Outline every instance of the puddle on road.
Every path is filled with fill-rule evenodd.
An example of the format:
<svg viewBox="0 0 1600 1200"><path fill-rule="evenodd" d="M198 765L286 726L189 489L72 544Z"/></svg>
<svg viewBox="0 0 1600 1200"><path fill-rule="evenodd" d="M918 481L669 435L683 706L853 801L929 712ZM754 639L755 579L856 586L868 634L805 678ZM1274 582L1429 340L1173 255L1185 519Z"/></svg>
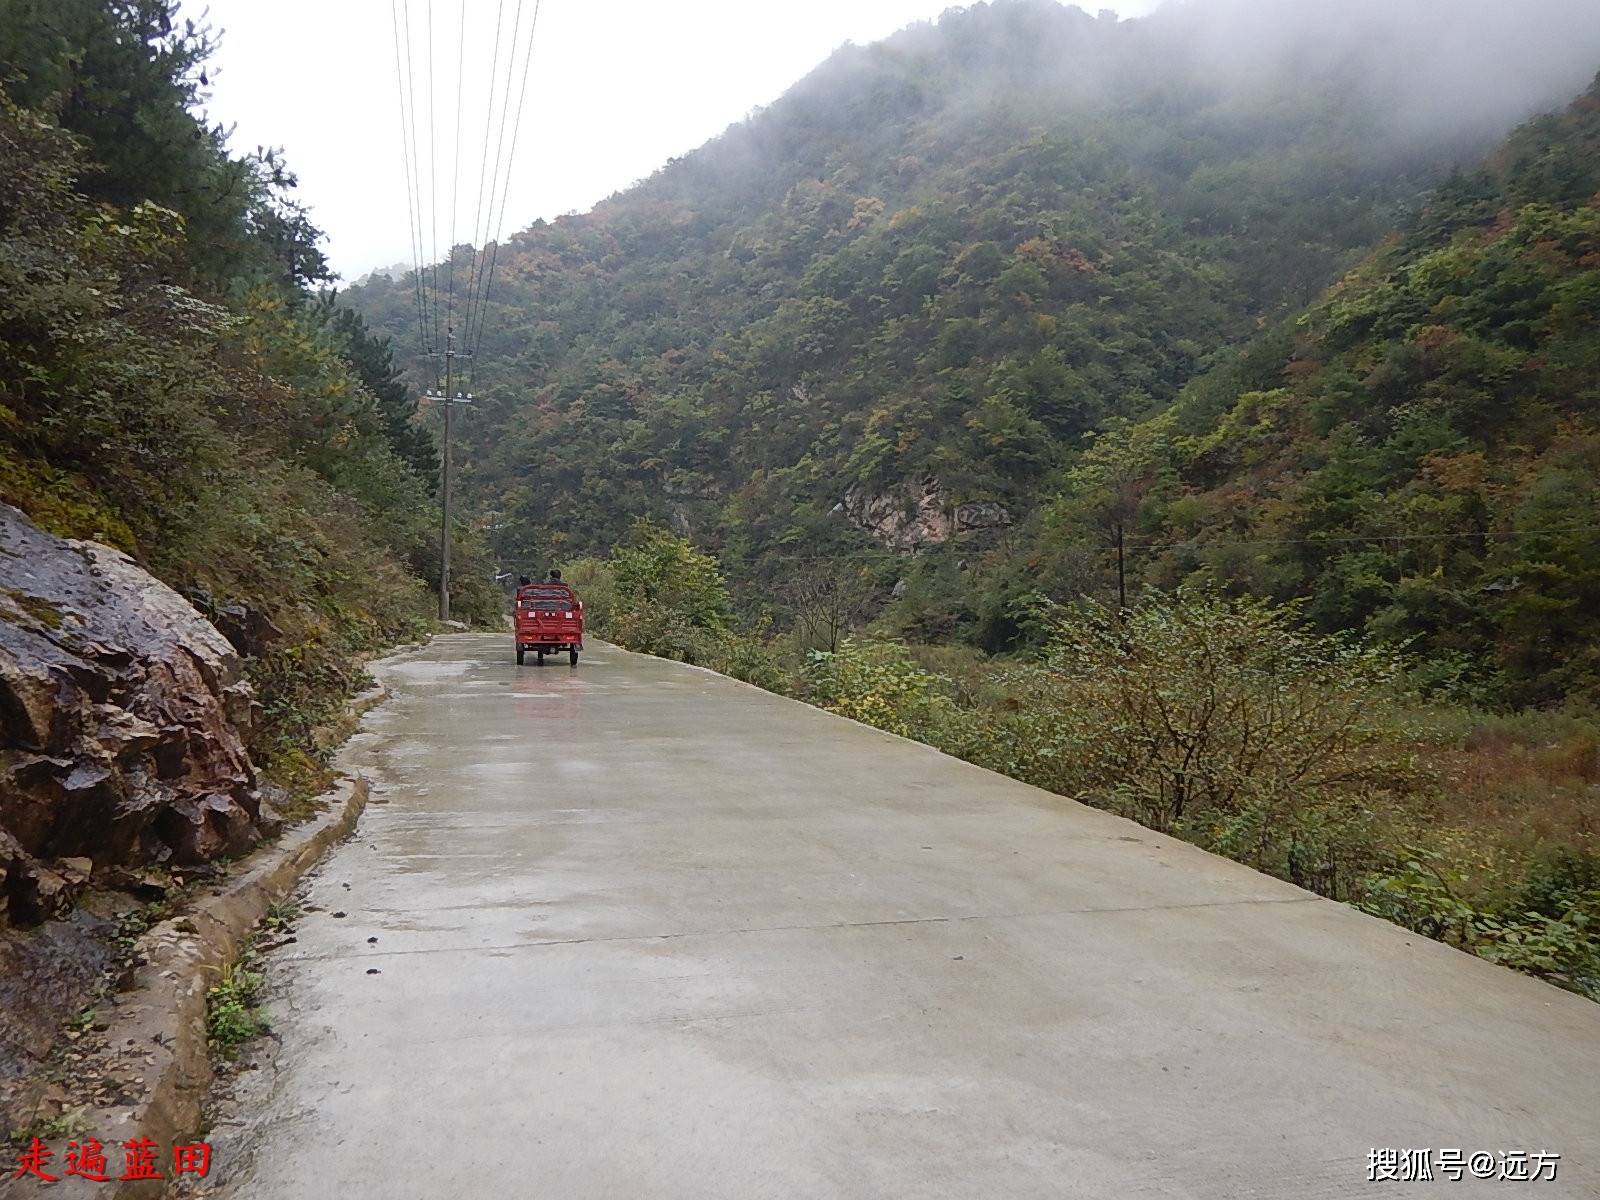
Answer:
<svg viewBox="0 0 1600 1200"><path fill-rule="evenodd" d="M492 761L463 765L461 771L482 781L495 783L510 782L534 783L545 769L544 764L528 761Z"/></svg>
<svg viewBox="0 0 1600 1200"><path fill-rule="evenodd" d="M603 764L593 760L570 758L558 758L551 760L482 762L464 765L459 768L462 773L484 783L501 784L521 784L535 789L552 775L565 779L584 778L599 774L603 769Z"/></svg>
<svg viewBox="0 0 1600 1200"><path fill-rule="evenodd" d="M465 674L474 664L468 660L419 660L406 660L389 665L385 671L413 680L422 681L449 678Z"/></svg>
<svg viewBox="0 0 1600 1200"><path fill-rule="evenodd" d="M433 744L413 739L393 740L385 747L381 748L382 757L392 763L408 766L424 763L432 757L436 749Z"/></svg>

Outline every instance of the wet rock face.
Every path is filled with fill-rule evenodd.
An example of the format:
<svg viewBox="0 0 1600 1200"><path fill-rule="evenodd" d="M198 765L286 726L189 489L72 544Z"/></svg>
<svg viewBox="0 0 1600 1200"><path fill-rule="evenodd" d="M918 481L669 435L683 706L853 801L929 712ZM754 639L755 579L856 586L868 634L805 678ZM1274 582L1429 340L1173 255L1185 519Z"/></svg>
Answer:
<svg viewBox="0 0 1600 1200"><path fill-rule="evenodd" d="M65 910L85 881L111 867L152 863L193 864L247 848L261 834L261 799L244 740L250 728L252 696L234 647L185 600L119 552L95 543L62 540L39 529L17 510L0 503L0 920L27 925Z"/></svg>
<svg viewBox="0 0 1600 1200"><path fill-rule="evenodd" d="M259 656L268 650L271 645L282 638L282 633L265 612L240 602L219 603L210 592L202 588L193 588L187 594L187 598L193 605L233 646L242 656Z"/></svg>
<svg viewBox="0 0 1600 1200"><path fill-rule="evenodd" d="M966 533L1007 528L1014 521L1009 511L997 502L984 500L951 505L940 482L930 476L877 495L858 488L851 488L834 509L888 548L906 553L930 545L937 545Z"/></svg>

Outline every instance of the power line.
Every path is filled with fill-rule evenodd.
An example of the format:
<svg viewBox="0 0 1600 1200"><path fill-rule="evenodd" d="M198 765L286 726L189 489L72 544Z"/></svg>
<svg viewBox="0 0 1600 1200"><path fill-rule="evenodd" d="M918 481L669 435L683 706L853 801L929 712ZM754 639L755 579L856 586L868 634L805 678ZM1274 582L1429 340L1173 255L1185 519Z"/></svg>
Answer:
<svg viewBox="0 0 1600 1200"><path fill-rule="evenodd" d="M489 177L490 187L479 253L479 293L477 299L477 316L475 325L479 338L487 308L487 299L483 261L488 255L487 245L494 220L496 191L501 188L500 168L504 152L504 141L509 115L523 5L521 0L517 0L507 64L505 86L496 141L494 164ZM468 341L468 354L475 352L475 341ZM469 373L469 378L476 377Z"/></svg>
<svg viewBox="0 0 1600 1200"><path fill-rule="evenodd" d="M398 105L401 121L402 154L408 214L408 236L412 257L412 278L419 339L423 352L427 353L429 345L425 302L423 292L422 256L420 242L420 229L416 204L412 149L414 141L412 122L407 110L407 95L410 90L408 69L402 69L399 0L391 0L391 14L394 39ZM406 59L408 67L410 59L409 16L406 12Z"/></svg>
<svg viewBox="0 0 1600 1200"><path fill-rule="evenodd" d="M480 266L480 257L486 228L483 212L484 188L489 157L488 150L493 124L493 101L498 68L503 18L504 0L497 2L494 44L486 96L483 146L480 158L480 171L472 232L473 257L470 264L466 308L465 336L470 345L474 303Z"/></svg>
<svg viewBox="0 0 1600 1200"><path fill-rule="evenodd" d="M413 255L413 288L422 354L432 367L433 385L427 395L444 403L441 484L441 562L439 589L441 618L449 616L451 528L451 415L455 403L471 403L470 394L456 393L455 359L472 356L481 343L500 236L503 230L529 78L541 0L535 0L527 35L513 118L512 101L522 23L523 0L517 0L502 95L497 97L504 0L497 3L493 61L488 75L483 146L473 224L473 249L467 283L464 329L458 331L455 261L460 201L461 143L465 84L466 0L462 4L458 28L454 139L452 145L446 263L440 264L438 248L440 213L437 172L437 84L432 0L425 1L428 145L426 207L420 178L424 167L418 144L417 60L412 48L408 0L391 0L409 229ZM491 170L488 149L492 135L496 151ZM465 350L456 351L458 332L464 334ZM512 133L509 154L505 143L508 127Z"/></svg>
<svg viewBox="0 0 1600 1200"><path fill-rule="evenodd" d="M432 15L432 0L426 0L428 86L429 146L429 204L430 254L433 283L433 332L435 349L439 344L440 335L439 290L437 241L438 223L436 155L436 123L433 20Z"/></svg>
<svg viewBox="0 0 1600 1200"><path fill-rule="evenodd" d="M417 109L415 93L415 57L411 43L409 16L409 0L401 0L404 20L408 96L410 112L411 150L415 208L417 216L417 238L420 286L422 291L425 326L422 350L429 359L436 388L439 382L439 369L436 359L437 289L430 287L427 258L426 223L422 202L421 181L422 163L417 140Z"/></svg>
<svg viewBox="0 0 1600 1200"><path fill-rule="evenodd" d="M520 122L525 102L533 52L534 41L542 0L535 0L534 12L531 20L515 119L513 126L511 149L501 199L500 217L496 227L487 283L484 290L476 343L468 348L473 356L474 372L477 354L481 347L489 297L492 291L500 241L503 230L511 176L520 134ZM491 191L491 212L493 207L493 195Z"/></svg>
<svg viewBox="0 0 1600 1200"><path fill-rule="evenodd" d="M458 28L455 133L452 151L446 262L439 261L438 237L440 220L437 172L437 87L432 0L426 1L424 18L428 159L425 167L420 151L422 117L417 99L417 56L412 43L408 0L391 0L391 15L395 28L397 89L400 93L402 151L413 253L414 301L419 311L421 352L432 360L435 386L439 384L438 358L446 324L454 327L459 310L463 350L458 356L472 358L481 348L509 203L542 0L536 0L523 37L523 0L516 1L503 78L500 69L505 0L497 2L493 51L487 82L483 141L472 229L473 247L464 300L458 310L454 252L459 227L461 151L465 79L466 10L464 0ZM420 177L425 169L429 177L425 190Z"/></svg>
<svg viewBox="0 0 1600 1200"><path fill-rule="evenodd" d="M464 58L466 26L467 0L462 0L458 33L458 63L455 132L453 147L453 163L451 181L451 204L448 253L447 308L447 330L453 331L455 308L455 291L454 276L460 155L462 101L464 86Z"/></svg>

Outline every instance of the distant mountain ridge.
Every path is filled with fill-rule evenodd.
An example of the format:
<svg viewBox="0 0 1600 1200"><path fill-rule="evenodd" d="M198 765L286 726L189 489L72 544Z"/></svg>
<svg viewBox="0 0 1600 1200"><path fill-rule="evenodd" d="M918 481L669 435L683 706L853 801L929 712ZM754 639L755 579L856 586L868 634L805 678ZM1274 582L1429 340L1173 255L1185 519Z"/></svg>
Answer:
<svg viewBox="0 0 1600 1200"><path fill-rule="evenodd" d="M771 106L588 214L535 225L504 246L461 457L463 489L511 562L604 550L640 515L669 523L718 551L745 583L771 581L784 554L848 555L907 540L880 527L915 528L918 507L1006 513L1009 527L930 520L917 563L901 567L897 620L911 633L1003 644L1017 632L1005 612L1018 590L1016 565L1079 535L1045 531L1074 467L1102 429L1163 414L1194 380L1214 378L1216 356L1293 314L1406 220L1453 166L1471 163L1528 113L1568 102L1600 65L1600 30L1576 3L1354 3L1323 7L1206 0L1120 23L1043 0L1006 0L953 11L868 47L845 47ZM374 279L351 300L396 338L407 338L409 282ZM1046 578L1060 592L1099 586L1093 552Z"/></svg>

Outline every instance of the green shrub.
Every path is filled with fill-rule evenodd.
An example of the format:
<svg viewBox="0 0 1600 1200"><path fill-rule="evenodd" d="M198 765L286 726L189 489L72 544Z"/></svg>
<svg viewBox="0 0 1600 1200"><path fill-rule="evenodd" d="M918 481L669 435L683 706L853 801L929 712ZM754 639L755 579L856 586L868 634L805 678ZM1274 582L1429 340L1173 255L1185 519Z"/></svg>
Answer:
<svg viewBox="0 0 1600 1200"><path fill-rule="evenodd" d="M695 548L690 541L647 522L639 522L607 561L580 560L567 575L584 598L586 623L598 635L633 650L720 669L724 663L759 672L752 647L738 647L728 586L715 559Z"/></svg>
<svg viewBox="0 0 1600 1200"><path fill-rule="evenodd" d="M802 673L808 700L827 710L897 734L937 743L954 706L940 690L940 677L915 664L906 646L889 642L862 642L846 637L837 652L811 651Z"/></svg>
<svg viewBox="0 0 1600 1200"><path fill-rule="evenodd" d="M1467 948L1480 956L1600 1000L1600 891L1568 896L1560 918L1533 911L1510 917L1481 913L1474 921L1475 942Z"/></svg>
<svg viewBox="0 0 1600 1200"><path fill-rule="evenodd" d="M696 624L685 614L674 609L643 606L620 612L612 622L610 636L619 644L636 651L697 665L711 666L722 652L724 637Z"/></svg>
<svg viewBox="0 0 1600 1200"><path fill-rule="evenodd" d="M777 657L757 633L753 635L731 635L722 644L710 664L717 671L770 691L782 693L788 690L789 680Z"/></svg>
<svg viewBox="0 0 1600 1200"><path fill-rule="evenodd" d="M224 968L218 983L207 991L207 1032L208 1044L213 1054L226 1061L233 1061L244 1044L266 1031L269 1027L264 1015L256 1002L265 982L264 976L250 969L242 962Z"/></svg>
<svg viewBox="0 0 1600 1200"><path fill-rule="evenodd" d="M1330 895L1348 894L1381 840L1373 814L1380 798L1389 809L1421 782L1422 770L1396 743L1403 662L1396 651L1308 631L1298 622L1296 609L1199 589L1147 600L1124 615L1092 605L1055 610L1043 660L1012 673L1025 716L1012 723L1028 744L1025 774L1046 785L1108 805L1157 830L1179 833L1223 853Z"/></svg>
<svg viewBox="0 0 1600 1200"><path fill-rule="evenodd" d="M582 597L585 625L598 636L614 641L618 640L614 628L617 609L617 596L615 576L608 561L587 556L574 562L564 570L564 578Z"/></svg>
<svg viewBox="0 0 1600 1200"><path fill-rule="evenodd" d="M615 586L616 622L648 630L675 631L664 636L683 637L682 631L693 631L714 641L732 631L732 604L727 584L715 559L696 549L690 541L645 521L635 525L626 541L614 550L609 563Z"/></svg>
<svg viewBox="0 0 1600 1200"><path fill-rule="evenodd" d="M1451 838L1444 837L1439 848L1413 846L1389 872L1370 878L1358 905L1365 911L1493 961L1600 1000L1600 888L1573 883L1552 888L1551 883L1569 869L1592 878L1598 864L1566 855L1562 864L1503 862L1492 853L1479 855L1481 869L1476 874L1463 867L1464 855L1449 852ZM1502 883L1501 875L1514 877Z"/></svg>

